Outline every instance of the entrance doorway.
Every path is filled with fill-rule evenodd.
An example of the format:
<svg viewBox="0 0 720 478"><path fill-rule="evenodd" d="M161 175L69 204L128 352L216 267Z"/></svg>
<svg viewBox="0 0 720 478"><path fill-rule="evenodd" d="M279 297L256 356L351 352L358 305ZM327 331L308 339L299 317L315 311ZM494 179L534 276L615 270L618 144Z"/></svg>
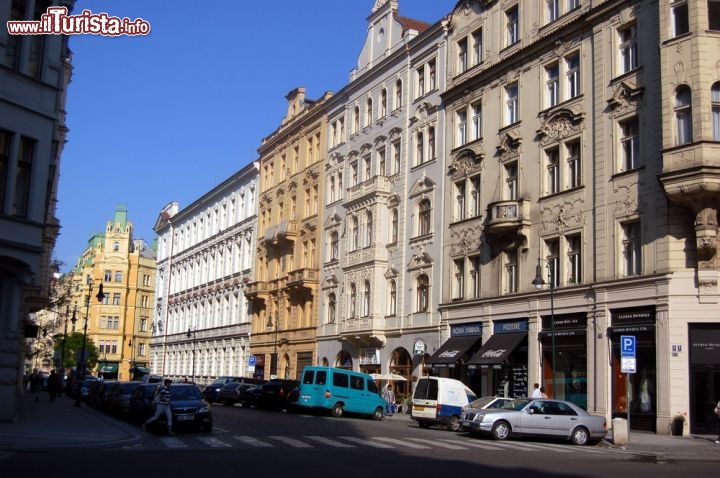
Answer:
<svg viewBox="0 0 720 478"><path fill-rule="evenodd" d="M695 365L692 372L691 397L691 409L694 413L691 414L690 432L700 434L713 434L718 432L718 427L717 416L712 412L720 399L720 367L715 365L701 366Z"/></svg>

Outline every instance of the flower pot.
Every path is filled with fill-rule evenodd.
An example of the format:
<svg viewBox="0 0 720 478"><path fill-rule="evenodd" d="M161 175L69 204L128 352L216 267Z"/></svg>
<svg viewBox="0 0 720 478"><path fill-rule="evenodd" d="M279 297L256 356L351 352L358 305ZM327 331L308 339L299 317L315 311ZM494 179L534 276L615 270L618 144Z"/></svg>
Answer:
<svg viewBox="0 0 720 478"><path fill-rule="evenodd" d="M682 436L683 434L684 422L683 420L673 420L671 423L671 434L674 436Z"/></svg>

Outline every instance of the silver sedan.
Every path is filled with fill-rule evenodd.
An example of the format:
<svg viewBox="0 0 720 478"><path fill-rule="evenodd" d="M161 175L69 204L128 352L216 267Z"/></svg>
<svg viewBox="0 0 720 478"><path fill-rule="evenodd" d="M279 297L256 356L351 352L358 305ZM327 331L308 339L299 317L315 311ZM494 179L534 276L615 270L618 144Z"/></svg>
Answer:
<svg viewBox="0 0 720 478"><path fill-rule="evenodd" d="M567 439L577 445L586 445L591 442L603 439L607 433L607 425L605 417L590 414L572 402L550 399L537 399L523 398L513 400L497 409L473 410L474 414L467 410L461 419L461 425L465 428L483 434L490 434L495 440L505 440L513 436L531 436L560 438Z"/></svg>

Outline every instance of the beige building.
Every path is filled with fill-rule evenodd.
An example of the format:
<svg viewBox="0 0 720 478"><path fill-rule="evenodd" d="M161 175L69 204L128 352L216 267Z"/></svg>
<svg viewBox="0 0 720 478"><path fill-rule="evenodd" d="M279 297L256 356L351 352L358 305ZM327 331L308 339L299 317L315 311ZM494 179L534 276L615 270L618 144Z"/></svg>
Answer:
<svg viewBox="0 0 720 478"><path fill-rule="evenodd" d="M565 1L460 1L449 19L448 89L443 96L447 117L447 129L445 271L442 311L444 325L453 330L481 330L477 349L454 368L438 372L466 378L480 394L526 395L534 382L540 382L551 396L570 400L610 418L631 416L631 428L669 434L673 415L688 413L684 432L711 432L714 426L711 411L720 396L720 297L716 248L720 125L720 33L718 1Z"/></svg>
<svg viewBox="0 0 720 478"><path fill-rule="evenodd" d="M273 377L297 378L303 367L315 363L316 335L318 312L318 268L322 223L321 209L324 179L327 122L323 104L332 94L326 93L316 102L305 97L305 88L297 88L287 95L288 111L279 128L263 140L259 149L260 177L257 249L255 261L255 281L248 284L245 290L246 297L252 302L251 352L254 357L254 376L266 379Z"/></svg>
<svg viewBox="0 0 720 478"><path fill-rule="evenodd" d="M133 239L133 224L128 220L126 207L118 205L112 220L108 221L104 233L96 234L91 237L85 250L71 273L72 286L68 300L76 320L71 330L84 333L87 321L87 341L93 343L98 351L97 366L92 368L92 360L88 371L108 379L130 380L133 375L147 372L150 358L150 326L154 308L156 253L144 241ZM105 297L97 297L101 286Z"/></svg>

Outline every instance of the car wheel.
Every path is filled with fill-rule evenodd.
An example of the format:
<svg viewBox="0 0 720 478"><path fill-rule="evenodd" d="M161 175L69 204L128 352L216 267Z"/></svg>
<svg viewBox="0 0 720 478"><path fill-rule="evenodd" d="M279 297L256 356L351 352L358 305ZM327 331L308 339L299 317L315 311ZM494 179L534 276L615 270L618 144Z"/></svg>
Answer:
<svg viewBox="0 0 720 478"><path fill-rule="evenodd" d="M493 425L491 432L494 439L500 441L508 439L511 433L511 428L508 422L503 421L499 421Z"/></svg>
<svg viewBox="0 0 720 478"><path fill-rule="evenodd" d="M383 419L384 413L383 408L381 407L377 407L374 412L372 416L373 420L380 421Z"/></svg>
<svg viewBox="0 0 720 478"><path fill-rule="evenodd" d="M447 430L451 431L456 432L460 431L460 424L459 417L454 415L452 416L451 416L448 423L447 424Z"/></svg>
<svg viewBox="0 0 720 478"><path fill-rule="evenodd" d="M571 439L572 443L579 446L583 446L588 444L590 440L589 433L587 429L583 427L578 427L572 432Z"/></svg>
<svg viewBox="0 0 720 478"><path fill-rule="evenodd" d="M343 405L340 403L336 403L332 409L332 416L334 417L338 417L338 418L343 416L344 410Z"/></svg>
<svg viewBox="0 0 720 478"><path fill-rule="evenodd" d="M430 423L425 421L419 421L418 424L420 428L426 429L430 427Z"/></svg>

